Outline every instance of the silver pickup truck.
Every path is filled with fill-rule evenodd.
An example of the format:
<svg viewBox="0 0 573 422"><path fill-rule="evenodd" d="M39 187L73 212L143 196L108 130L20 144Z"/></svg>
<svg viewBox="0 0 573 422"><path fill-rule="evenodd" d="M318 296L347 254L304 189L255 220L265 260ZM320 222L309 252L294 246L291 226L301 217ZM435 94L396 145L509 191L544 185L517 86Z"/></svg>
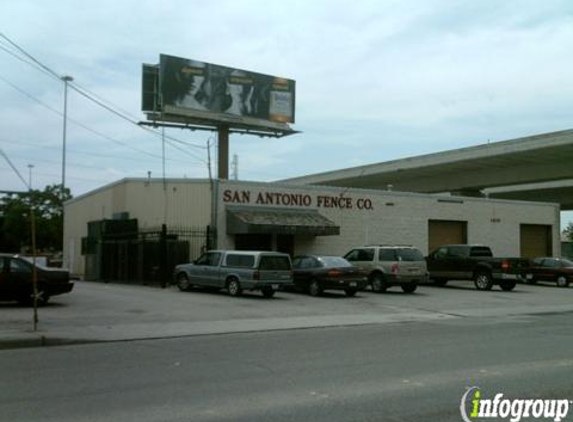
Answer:
<svg viewBox="0 0 573 422"><path fill-rule="evenodd" d="M195 286L203 286L223 289L227 289L231 296L240 296L244 290L255 291L261 291L264 296L270 298L277 290L281 290L284 286L293 284L293 276L291 262L289 255L284 253L256 251L237 251L213 250L205 253L192 263L177 265L174 270L174 280L181 291L189 291Z"/></svg>

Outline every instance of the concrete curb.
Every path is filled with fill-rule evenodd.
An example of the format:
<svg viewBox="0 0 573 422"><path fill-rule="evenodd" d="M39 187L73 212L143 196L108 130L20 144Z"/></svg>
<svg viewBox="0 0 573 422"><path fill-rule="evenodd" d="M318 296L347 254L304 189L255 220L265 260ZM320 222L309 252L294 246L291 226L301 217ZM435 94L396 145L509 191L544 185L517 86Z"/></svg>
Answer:
<svg viewBox="0 0 573 422"><path fill-rule="evenodd" d="M5 334L0 333L0 350L36 347L43 347L108 342L135 341L213 335L235 334L289 330L344 327L394 323L415 322L459 318L456 316L433 312L417 312L413 313L345 315L256 319L245 319L221 321L124 324L120 324L113 326L103 326L37 332Z"/></svg>
<svg viewBox="0 0 573 422"><path fill-rule="evenodd" d="M550 306L487 309L443 310L439 312L430 310L414 309L404 312L397 312L381 314L369 314L333 315L245 319L237 319L213 321L189 321L134 323L80 327L64 327L44 328L37 332L11 330L0 332L0 350L87 344L94 343L136 341L213 335L236 334L274 331L360 326L395 323L443 321L465 318L497 318L502 319L521 316L540 316L545 314L566 313L573 313L573 305L554 305Z"/></svg>

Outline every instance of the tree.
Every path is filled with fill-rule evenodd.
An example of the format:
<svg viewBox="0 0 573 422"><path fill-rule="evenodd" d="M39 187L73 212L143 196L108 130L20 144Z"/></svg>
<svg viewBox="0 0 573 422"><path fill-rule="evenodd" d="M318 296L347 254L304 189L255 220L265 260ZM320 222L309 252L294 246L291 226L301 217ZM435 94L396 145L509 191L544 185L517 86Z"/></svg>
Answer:
<svg viewBox="0 0 573 422"><path fill-rule="evenodd" d="M566 236L569 241L573 242L573 222L569 222L568 226L563 230L563 232Z"/></svg>
<svg viewBox="0 0 573 422"><path fill-rule="evenodd" d="M35 190L8 195L0 199L0 250L4 252L18 252L31 249L31 236L30 205L34 206L37 250L42 251L61 251L63 236L63 219L61 193L61 185L46 186L43 191ZM64 201L71 198L70 190L66 188L64 192Z"/></svg>

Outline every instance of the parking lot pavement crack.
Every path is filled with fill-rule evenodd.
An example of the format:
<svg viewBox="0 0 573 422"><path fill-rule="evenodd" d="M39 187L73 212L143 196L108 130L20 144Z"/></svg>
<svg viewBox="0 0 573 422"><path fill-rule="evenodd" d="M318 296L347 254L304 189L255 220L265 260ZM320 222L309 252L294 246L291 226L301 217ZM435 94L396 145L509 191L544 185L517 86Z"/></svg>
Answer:
<svg viewBox="0 0 573 422"><path fill-rule="evenodd" d="M468 316L461 313L456 313L453 311L438 311L430 309L420 308L410 308L417 311L419 311L426 312L440 315L444 315L450 317L463 318Z"/></svg>
<svg viewBox="0 0 573 422"><path fill-rule="evenodd" d="M402 308L392 306L388 306L387 309L390 311L399 313L404 314L414 314L417 312L427 313L433 315L443 315L447 317L451 317L460 318L469 316L462 313L458 313L453 310L438 310L426 308L418 307L408 307L406 311Z"/></svg>

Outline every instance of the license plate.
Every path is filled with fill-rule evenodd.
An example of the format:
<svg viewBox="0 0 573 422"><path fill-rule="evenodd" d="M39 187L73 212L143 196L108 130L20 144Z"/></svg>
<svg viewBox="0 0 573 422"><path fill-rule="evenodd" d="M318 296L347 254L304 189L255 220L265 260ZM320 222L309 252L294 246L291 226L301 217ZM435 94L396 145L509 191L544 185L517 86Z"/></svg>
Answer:
<svg viewBox="0 0 573 422"><path fill-rule="evenodd" d="M531 280L533 277L533 275L531 274L526 274L526 278L527 280Z"/></svg>
<svg viewBox="0 0 573 422"><path fill-rule="evenodd" d="M278 284L273 284L272 287L273 290L278 290L280 289L280 285Z"/></svg>
<svg viewBox="0 0 573 422"><path fill-rule="evenodd" d="M355 282L350 282L349 285L351 287L356 287L357 285L357 283Z"/></svg>

